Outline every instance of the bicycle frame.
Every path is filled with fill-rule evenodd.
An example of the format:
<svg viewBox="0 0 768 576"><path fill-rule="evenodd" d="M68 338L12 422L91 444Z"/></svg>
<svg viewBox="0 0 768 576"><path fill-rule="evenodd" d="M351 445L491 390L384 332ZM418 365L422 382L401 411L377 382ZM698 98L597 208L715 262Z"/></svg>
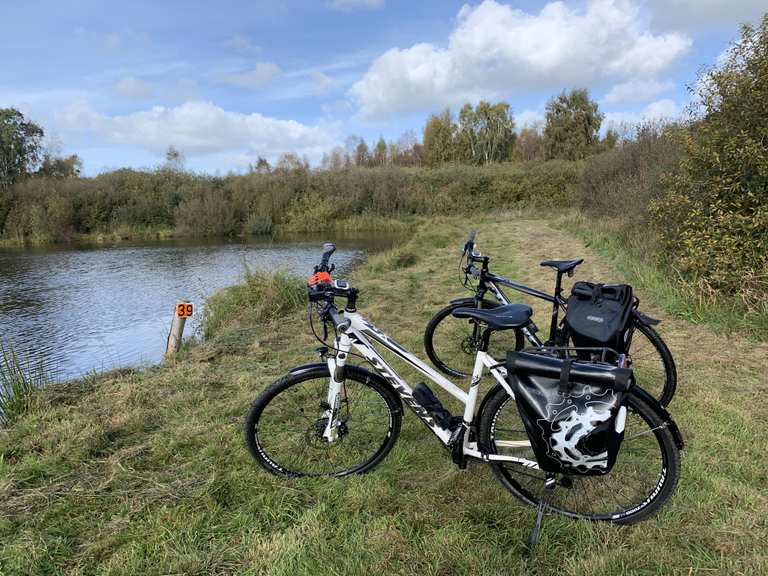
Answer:
<svg viewBox="0 0 768 576"><path fill-rule="evenodd" d="M463 428L466 433L474 422L480 380L487 369L498 383L514 398L514 394L506 381L506 369L484 351L478 351L469 390L465 391L454 384L411 353L358 313L345 311L344 316L351 321L350 327L335 338L336 356L328 356L327 361L331 376L327 400L330 407L326 429L323 436L330 443L337 439L336 424L338 420L338 410L342 396L344 366L352 346L374 367L377 373L386 380L405 403L441 441L448 448L454 447L460 428L453 431L440 427L426 410L413 396L413 389L377 351L371 341L377 342L464 404ZM536 461L518 457L484 453L480 451L476 441L470 442L470 434L464 433L462 451L465 456L489 462L514 462L530 468L539 468ZM523 448L531 444L527 441L498 442L500 446L510 448Z"/></svg>

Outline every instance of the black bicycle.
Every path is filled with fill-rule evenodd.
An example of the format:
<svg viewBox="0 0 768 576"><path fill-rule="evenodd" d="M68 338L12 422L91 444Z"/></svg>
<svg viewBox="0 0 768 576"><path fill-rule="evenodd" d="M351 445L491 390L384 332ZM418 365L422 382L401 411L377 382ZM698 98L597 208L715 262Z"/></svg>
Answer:
<svg viewBox="0 0 768 576"><path fill-rule="evenodd" d="M536 335L539 329L532 320L527 326L500 334L492 344L489 353L498 358L503 358L507 350L522 350L527 340L533 347L552 346L569 346L568 332L558 314L567 310L567 299L563 297L562 282L563 275L573 276L575 268L582 263L583 259L543 261L540 265L557 270L554 296L488 271L490 258L475 250L476 231L472 231L464 247L461 269L464 275L463 285L475 293L473 297L452 300L449 305L438 312L427 325L424 340L426 353L435 366L444 373L459 378L468 377L472 372L474 358L480 341L481 330L477 324L452 316L456 309L469 306L490 309L511 303L499 286L506 286L520 292L552 303L552 313L548 339L543 343ZM657 398L662 405L667 406L674 396L677 380L676 368L671 352L654 328L661 322L642 313L637 309L640 300L635 299L632 314L632 328L629 336L628 361L634 372L637 384ZM485 298L489 292L494 299ZM643 337L634 337L637 333Z"/></svg>

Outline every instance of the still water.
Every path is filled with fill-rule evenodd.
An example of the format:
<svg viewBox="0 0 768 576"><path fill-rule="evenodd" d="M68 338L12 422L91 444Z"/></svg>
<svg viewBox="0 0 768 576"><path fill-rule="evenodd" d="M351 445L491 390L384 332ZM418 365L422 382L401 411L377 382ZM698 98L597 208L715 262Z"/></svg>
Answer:
<svg viewBox="0 0 768 576"><path fill-rule="evenodd" d="M33 361L41 360L57 379L69 379L93 370L100 371L116 367L143 365L159 361L162 357L175 302L188 299L196 305L195 317L185 330L186 335L199 333L199 315L206 298L217 290L242 280L246 266L252 269L283 269L305 277L319 260L323 241L332 240L339 246L333 260L343 269L364 258L367 253L392 246L398 239L385 235L348 235L331 238L309 238L305 236L278 239L252 239L242 242L176 240L150 243L97 246L74 245L18 249L0 249L0 343L10 343L19 354Z"/></svg>

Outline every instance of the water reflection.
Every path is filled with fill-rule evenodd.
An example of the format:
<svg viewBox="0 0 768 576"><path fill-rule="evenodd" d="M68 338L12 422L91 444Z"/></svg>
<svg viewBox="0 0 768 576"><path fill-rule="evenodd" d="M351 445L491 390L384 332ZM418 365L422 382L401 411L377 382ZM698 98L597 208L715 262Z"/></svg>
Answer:
<svg viewBox="0 0 768 576"><path fill-rule="evenodd" d="M71 378L89 371L158 361L162 355L174 303L187 298L200 306L213 291L243 279L245 264L254 269L286 269L304 277L318 260L322 244L329 236L311 238L305 235L271 240L252 238L243 243L215 241L173 241L109 246L58 246L29 249L0 249L0 339L11 342L21 354L34 359L42 358L58 378ZM390 247L397 239L390 235L346 235L331 239L339 245L335 260L342 267L348 266L370 251Z"/></svg>

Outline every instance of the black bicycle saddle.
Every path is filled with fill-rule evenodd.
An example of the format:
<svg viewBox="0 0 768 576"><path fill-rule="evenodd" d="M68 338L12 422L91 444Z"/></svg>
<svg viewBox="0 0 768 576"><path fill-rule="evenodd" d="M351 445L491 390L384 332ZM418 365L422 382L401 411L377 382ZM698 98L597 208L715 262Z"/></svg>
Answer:
<svg viewBox="0 0 768 576"><path fill-rule="evenodd" d="M479 309L471 307L461 307L453 311L452 316L459 318L471 318L484 323L490 328L494 330L500 330L523 327L528 324L533 312L530 306L523 304L510 304L490 309Z"/></svg>
<svg viewBox="0 0 768 576"><path fill-rule="evenodd" d="M564 260L550 260L544 261L539 264L542 266L556 268L559 272L564 273L568 272L572 270L583 262L583 257L578 259Z"/></svg>

